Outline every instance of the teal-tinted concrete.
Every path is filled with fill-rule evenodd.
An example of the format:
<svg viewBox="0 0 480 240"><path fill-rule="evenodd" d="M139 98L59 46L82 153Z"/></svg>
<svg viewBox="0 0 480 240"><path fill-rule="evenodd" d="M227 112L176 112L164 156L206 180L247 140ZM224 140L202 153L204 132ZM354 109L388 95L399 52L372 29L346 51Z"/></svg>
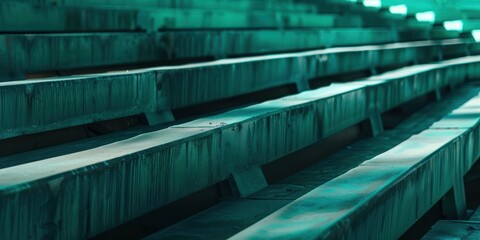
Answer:
<svg viewBox="0 0 480 240"><path fill-rule="evenodd" d="M95 0L9 0L7 1L29 3L38 5L55 6L89 6L93 5L98 6L110 6L123 7L127 5L131 7L146 7L169 8L205 9L220 9L239 10L243 11L254 10L282 11L303 12L313 12L316 10L314 6L315 5L298 3L291 1L254 0L236 0L233 5L232 2L227 0L134 0L104 0L100 2Z"/></svg>
<svg viewBox="0 0 480 240"><path fill-rule="evenodd" d="M422 239L423 240L453 239L473 240L480 239L480 222L476 221L471 221L441 220L436 223L432 228Z"/></svg>
<svg viewBox="0 0 480 240"><path fill-rule="evenodd" d="M397 32L391 30L378 28L372 29L309 29L283 30L193 31L180 31L156 33L94 33L72 34L48 34L0 35L0 81L8 80L26 73L44 72L95 67L117 66L123 64L134 64L149 63L210 57L219 58L233 56L272 53L286 51L295 51L336 46L380 44L394 42L398 40Z"/></svg>
<svg viewBox="0 0 480 240"><path fill-rule="evenodd" d="M476 221L480 222L480 208L476 209L476 210L469 219L471 221Z"/></svg>
<svg viewBox="0 0 480 240"><path fill-rule="evenodd" d="M208 10L188 9L162 9L143 8L139 9L120 7L107 7L97 6L79 7L59 6L55 7L45 6L37 6L23 2L0 2L0 32L66 32L78 31L82 32L95 31L131 31L142 30L151 31L175 29L198 29L267 28L295 28L318 27L336 27L336 18L341 20L342 16L324 14L254 11Z"/></svg>
<svg viewBox="0 0 480 240"><path fill-rule="evenodd" d="M9 213L2 215L9 224L0 225L1 238L24 238L28 236L56 238L92 237L166 204L228 178L232 173L270 162L309 145L369 118L374 106L391 106L377 102L389 100L371 94L381 91L369 91L370 86L359 84L335 84L330 86L235 110L218 115L202 118L166 129L148 133L95 148L6 168L0 170L0 212ZM467 57L447 62L412 68L411 74L415 69L420 77L428 68L432 71L440 70L449 78L446 84L460 82L469 74L468 69L476 73L480 60L476 57ZM401 88L383 87L393 96L406 96L416 97L418 93L427 93L431 80L418 77L412 82L409 78L400 78L387 73L393 80L382 79L385 85L410 86L412 88ZM464 133L464 129L446 135L446 143ZM401 167L392 169L397 174L403 171ZM47 223L53 223L52 228L41 228ZM472 135L474 147L479 142ZM436 141L430 150L443 142ZM49 203L48 207L43 207L39 202ZM436 140L443 140L442 136L435 136ZM88 205L90 215L84 212ZM406 89L414 94L405 94ZM457 142L465 146L471 144ZM399 98L405 101L412 99ZM22 198L22 204L17 203Z"/></svg>
<svg viewBox="0 0 480 240"><path fill-rule="evenodd" d="M433 54L432 58L441 51L447 49L462 51L469 45L460 39L441 42L420 42L358 47L335 48L308 52L222 60L207 63L193 64L175 67L164 67L124 72L24 81L17 81L0 83L0 91L2 98L0 112L0 139L35 133L138 114L155 112L180 108L241 95L261 90L325 76L401 64L405 65ZM436 64L429 68L421 67L402 70L403 77L413 79L419 71L432 71L433 77L427 83L435 84L436 67L444 66ZM400 99L390 96L391 101L397 101L382 109L390 108L401 102L412 94L423 94L405 89L407 95ZM473 64L477 58L473 57L463 60ZM426 90L433 90L433 85ZM452 65L458 64L454 60ZM376 85L381 86L383 81Z"/></svg>
<svg viewBox="0 0 480 240"><path fill-rule="evenodd" d="M373 138L363 139L344 149L293 175L271 185L245 198L232 200L227 199L219 204L197 214L178 223L161 230L145 239L178 239L183 237L208 240L219 239L226 239L246 228L284 206L319 186L343 174L349 170L370 159L385 152L418 133L429 128L431 124L439 120L453 110L459 107L471 98L478 94L480 89L472 86L465 86L446 96L444 100L428 105L403 122L394 129L386 131ZM220 222L223 224L210 224Z"/></svg>
<svg viewBox="0 0 480 240"><path fill-rule="evenodd" d="M370 101L379 104L371 107L379 112L383 112L405 103L406 101L447 86L454 86L460 84L469 77L475 79L480 76L480 71L478 63L469 62L478 57L467 57L463 58L450 60L438 63L412 66L397 70L392 71L384 74L367 78L361 81L350 83L353 84L367 85L369 97L374 98Z"/></svg>
<svg viewBox="0 0 480 240"><path fill-rule="evenodd" d="M23 238L29 235L40 237L50 236L54 238L91 237L172 201L197 191L226 178L234 171L246 168L252 164L261 165L313 143L319 139L365 119L366 100L363 90L356 86L339 85L326 88L297 96L272 101L212 117L201 119L156 132L140 135L136 137L97 148L0 170L1 194L0 211L13 213L4 215L13 225L2 225L9 228L1 229L2 238ZM84 218L71 217L68 221L81 221L82 223L69 222L61 216L86 208L87 204L92 214ZM45 229L41 227L45 221L54 223L62 221L62 228ZM62 187L78 184L84 186L72 192ZM55 203L49 208L43 208L37 204L42 201ZM40 189L37 196L27 197L33 189ZM17 198L24 198L25 204L18 205ZM84 229L84 220L88 222L89 230ZM21 176L16 173L28 171L28 174ZM125 169L125 174L119 174L119 169ZM87 197L88 201L76 202ZM16 210L20 205L23 213ZM332 105L328 103L333 101L338 104ZM74 211L71 206L78 206ZM31 229L24 228L32 225Z"/></svg>
<svg viewBox="0 0 480 240"><path fill-rule="evenodd" d="M399 145L349 171L343 175L319 187L236 235L231 239L258 239L267 237L273 239L384 239L395 239L399 237L452 188L457 180L461 180L469 169L468 162L479 157L480 153L474 146L480 145L480 104L478 97L459 108L468 110L473 106L478 110L469 115L463 115L459 117L473 120L471 125L459 128L442 129L432 128L412 137Z"/></svg>

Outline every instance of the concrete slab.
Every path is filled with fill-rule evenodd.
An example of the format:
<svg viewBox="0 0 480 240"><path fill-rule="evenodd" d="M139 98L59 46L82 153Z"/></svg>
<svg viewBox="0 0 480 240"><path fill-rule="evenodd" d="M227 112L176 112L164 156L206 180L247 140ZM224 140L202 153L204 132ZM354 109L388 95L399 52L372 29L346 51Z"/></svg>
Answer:
<svg viewBox="0 0 480 240"><path fill-rule="evenodd" d="M428 49L437 49L436 42L417 42L359 47L346 47L297 53L220 60L211 62L171 67L163 67L131 71L23 81L0 82L0 90L2 96L0 115L0 139L73 126L104 120L145 113L176 109L202 103L241 95L278 86L297 83L298 79L312 79L324 76L367 69L371 66L387 66L391 64L408 63ZM381 110L389 109L412 97L432 90L436 85L438 69L453 76L443 81L443 84L455 84L462 81L466 74L473 75L477 74L476 57L468 57L434 65L406 68L398 72L361 81L361 84L378 82L377 86L369 88L380 92L374 94L383 94ZM449 66L473 65L466 71L451 73ZM412 85L417 73L430 76L424 84L417 83ZM398 98L389 93L397 87L403 87L402 98ZM459 40L441 42L446 46L462 44ZM402 78L402 81L383 81L389 77ZM400 86L394 84L405 84Z"/></svg>
<svg viewBox="0 0 480 240"><path fill-rule="evenodd" d="M342 20L342 16L297 12L298 13L258 11L248 11L193 9L142 8L140 9L121 7L94 5L86 6L60 6L52 7L19 2L3 1L0 5L0 13L3 17L0 21L0 32L78 32L101 31L135 31L139 29L150 31L181 29L227 29L240 28L244 29L253 28L295 28L318 27L335 27L337 18Z"/></svg>
<svg viewBox="0 0 480 240"><path fill-rule="evenodd" d="M363 86L355 85L340 84L268 102L183 124L162 130L141 135L95 148L2 169L0 171L2 211L12 213L4 215L13 225L4 225L9 228L0 230L6 238L15 237L21 238L27 234L38 236L54 236L65 237L81 235L87 237L91 237L168 203L225 179L236 170L245 169L253 165L261 165L279 158L368 118L366 97ZM65 214L71 215L71 211L82 211L88 206L92 214L81 214L74 218L62 219ZM62 228L45 229L40 227L44 225L45 221L49 223L62 221ZM37 203L46 201L52 203L52 208L44 208ZM83 185L74 192L63 188L68 188L78 184ZM26 231L22 226L38 226ZM24 199L24 204L18 205L18 198ZM89 230L79 229L89 225Z"/></svg>
<svg viewBox="0 0 480 240"><path fill-rule="evenodd" d="M276 238L280 236L285 239L306 238L312 239L320 236L326 239L351 238L374 239L393 239L399 237L405 231L437 201L446 193L451 186L451 182L441 183L436 180L444 177L445 172L434 173L432 177L427 174L413 174L413 165L416 171L425 171L433 166L421 166L431 165L435 162L444 162L448 159L444 152L455 149L454 140L465 133L460 130L445 130L440 133L438 129L433 133L428 130L417 137L413 137L383 154L349 171L345 174L319 187L231 238L234 239L255 239L261 237ZM418 207L410 211L406 211L412 204ZM423 190L431 185L436 186L430 191ZM398 159L399 166L391 159ZM421 198L417 197L420 193L424 194ZM417 176L422 179L415 179L413 175Z"/></svg>
<svg viewBox="0 0 480 240"><path fill-rule="evenodd" d="M467 61L468 57L449 60L438 63L430 64L417 65L396 70L383 74L352 82L352 84L366 85L370 96L379 97L375 100L370 100L380 105L370 107L373 109L377 109L381 112L391 109L407 101L435 90L442 87L448 86L449 84L456 85L465 80L468 75L462 75L471 70L470 74L475 77L478 73L478 66L476 67L465 65L465 61ZM395 91L398 95L391 93ZM451 66L446 68L446 66Z"/></svg>
<svg viewBox="0 0 480 240"><path fill-rule="evenodd" d="M0 212L7 212L5 220L12 224L3 225L10 229L1 229L2 238L22 238L28 235L39 237L48 236L63 238L83 236L91 237L173 201L228 178L232 172L254 165L262 165L315 142L321 138L365 119L365 99L361 87L331 86L330 95L311 94L317 98L289 99L281 99L229 112L213 117L145 134L96 148L6 168L0 170ZM82 211L88 208L88 213L80 213L79 217L62 219L73 211ZM50 229L41 228L46 222L51 223L62 222L62 228L54 227ZM37 203L46 201L51 203L51 208L45 208ZM73 192L69 189L77 184L83 185ZM18 198L22 198L25 202L19 205ZM17 206L22 208L22 213L18 212ZM26 230L24 226L33 226ZM328 120L338 117L336 121ZM333 101L337 104L326 104Z"/></svg>
<svg viewBox="0 0 480 240"><path fill-rule="evenodd" d="M168 31L157 33L117 33L43 34L0 34L0 56L3 60L0 69L0 81L13 80L13 76L31 73L77 69L82 69L90 67L106 67L122 65L161 63L165 61L182 60L211 57L220 58L244 55L260 54L321 48L338 46L382 44L396 41L397 37L395 32L384 29L331 29L250 30L196 31Z"/></svg>
<svg viewBox="0 0 480 240"><path fill-rule="evenodd" d="M114 6L119 7L128 5L131 8L140 7L175 8L204 9L223 9L248 11L249 10L265 10L272 11L313 12L316 10L314 6L310 4L300 3L295 3L291 1L247 0L237 0L234 5L230 1L222 0L164 0L160 1L156 0L138 0L134 2L127 0L107 0L100 2L93 0L8 0L12 1L28 3L37 5L56 6L89 6L93 5L98 6Z"/></svg>

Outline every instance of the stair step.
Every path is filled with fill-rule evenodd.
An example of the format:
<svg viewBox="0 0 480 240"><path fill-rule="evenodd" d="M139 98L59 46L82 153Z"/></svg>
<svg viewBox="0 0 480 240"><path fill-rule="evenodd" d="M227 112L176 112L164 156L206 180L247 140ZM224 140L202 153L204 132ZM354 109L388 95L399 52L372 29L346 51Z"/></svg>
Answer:
<svg viewBox="0 0 480 240"><path fill-rule="evenodd" d="M3 97L0 110L0 139L42 132L122 117L168 111L227 98L284 85L308 84L311 79L338 74L391 66L406 65L416 61L425 61L419 57L434 54L426 61L431 61L443 50L464 52L467 45L461 40L450 40L442 42L420 42L373 46L355 47L321 50L308 52L222 60L211 62L172 67L163 67L122 72L22 81L16 81L0 83L0 91ZM470 57L467 61L475 62L476 57ZM192 87L197 85L203 88Z"/></svg>
<svg viewBox="0 0 480 240"><path fill-rule="evenodd" d="M90 68L95 68L115 66L126 68L136 64L159 64L173 61L209 58L218 58L314 49L337 46L383 44L396 41L397 37L395 32L387 29L303 29L278 31L274 30L188 31L177 31L157 33L92 33L70 34L16 34L0 35L0 56L5 60L0 67L0 80L11 78L21 79L35 73L73 70L78 69L86 71Z"/></svg>
<svg viewBox="0 0 480 240"><path fill-rule="evenodd" d="M231 1L225 0L138 0L134 1L128 0L106 0L99 2L95 0L7 0L13 2L19 2L45 6L111 6L146 7L169 8L203 9L242 10L240 11L257 10L280 11L305 12L315 12L315 7L311 4L295 3L291 1L247 0L236 0L233 5Z"/></svg>
<svg viewBox="0 0 480 240"><path fill-rule="evenodd" d="M335 27L338 21L342 21L342 16L330 14L298 13L280 12L250 11L245 12L239 11L221 10L179 9L157 9L145 8L137 9L118 7L87 6L83 7L58 6L54 7L48 6L37 6L23 2L0 2L0 15L4 16L0 20L0 32L80 32L103 31L133 31L144 30L152 32L160 30L195 29L247 29L294 28ZM354 22L355 18L349 17Z"/></svg>

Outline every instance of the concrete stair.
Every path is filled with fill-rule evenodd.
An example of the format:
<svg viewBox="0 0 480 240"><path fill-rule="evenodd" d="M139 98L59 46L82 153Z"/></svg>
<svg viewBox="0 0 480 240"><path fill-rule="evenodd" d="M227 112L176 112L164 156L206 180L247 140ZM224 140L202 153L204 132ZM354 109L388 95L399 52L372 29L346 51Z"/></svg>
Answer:
<svg viewBox="0 0 480 240"><path fill-rule="evenodd" d="M474 16L464 20L463 31L448 32L438 28L440 22L424 23L407 16L395 16L380 7L365 7L363 1L251 0L175 0L109 1L77 0L7 0L0 3L0 178L0 239L84 239L88 238L209 239L303 238L390 239L401 237L440 199L454 199L445 203L445 212L455 219L467 214L462 204L462 177L471 169L479 155L479 88L472 82L480 78L480 44L462 32L476 29ZM400 116L414 114L398 126Z"/></svg>

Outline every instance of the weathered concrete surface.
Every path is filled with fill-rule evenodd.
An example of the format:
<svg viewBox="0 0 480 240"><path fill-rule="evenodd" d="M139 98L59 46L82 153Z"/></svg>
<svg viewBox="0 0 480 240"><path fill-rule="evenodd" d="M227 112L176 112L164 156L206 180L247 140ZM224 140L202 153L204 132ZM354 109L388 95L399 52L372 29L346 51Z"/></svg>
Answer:
<svg viewBox="0 0 480 240"><path fill-rule="evenodd" d="M187 123L159 131L140 135L136 137L93 149L16 166L0 170L0 211L9 223L1 226L0 232L5 239L30 237L35 238L47 237L55 239L92 237L102 232L182 197L209 186L228 177L234 171L245 169L253 165L261 165L309 145L321 138L366 119L366 100L364 90L359 86L335 85L330 87L264 103ZM38 203L48 204L47 208ZM46 224L52 228L42 228ZM17 204L21 198L23 204Z"/></svg>
<svg viewBox="0 0 480 240"><path fill-rule="evenodd" d="M95 0L10 0L8 1L24 2L39 5L56 6L60 5L65 6L89 6L93 5L110 6L116 6L116 7L128 5L130 7L148 7L171 8L209 9L219 9L240 10L244 11L251 10L286 11L311 12L315 12L315 8L313 4L298 3L290 1L254 0L236 0L234 5L231 1L225 0L138 0L134 1L128 0L106 0L99 2Z"/></svg>
<svg viewBox="0 0 480 240"><path fill-rule="evenodd" d="M452 156L457 155L455 139L462 136L463 130L430 130L408 140L382 155L364 163L358 167L314 190L237 235L231 239L258 239L266 237L272 239L381 239L396 239L405 231L449 190L451 186L450 171L455 165ZM449 159L448 167L443 168L433 163L440 162L447 163Z"/></svg>
<svg viewBox="0 0 480 240"><path fill-rule="evenodd" d="M106 7L115 7L119 8L127 6L130 8L169 8L192 9L226 10L249 11L261 10L262 11L272 11L304 13L332 13L343 16L337 22L338 26L352 26L377 27L390 27L395 26L400 27L409 20L400 18L396 15L382 13L378 12L373 16L370 11L365 11L365 8L358 5L347 8L345 4L333 4L322 1L252 1L248 0L244 1L235 1L235 5L230 2L223 0L206 0L202 1L190 0L176 0L154 1L148 0L131 2L127 1L109 0L98 3L93 0L80 1L74 0L59 1L43 0L9 0L17 2L30 3L42 6L71 6L82 7L91 5ZM402 20L400 21L391 21L393 20Z"/></svg>
<svg viewBox="0 0 480 240"><path fill-rule="evenodd" d="M295 14L275 12L276 13L262 12L248 12L226 11L224 10L215 12L209 11L196 11L192 10L184 11L175 10L171 11L161 10L163 11L143 11L138 14L138 24L144 29L148 31L153 31L169 29L189 29L204 28L208 29L215 28L223 29L236 28L293 28L316 27L332 27L336 26L336 18L340 19L343 17L330 14L326 14L296 13Z"/></svg>
<svg viewBox="0 0 480 240"><path fill-rule="evenodd" d="M478 151L480 126L480 105L477 97L463 105L459 110L469 110L473 106L478 110L471 114L458 116L455 112L448 116L446 120L454 116L475 120L473 125L457 128L443 129L434 127L410 138L405 142L349 171L345 174L319 187L237 235L231 239L258 239L262 238L283 239L395 239L402 235L407 229L450 190L458 179L463 178L464 174L468 171L471 159L478 159L480 152ZM439 120L440 124L445 120Z"/></svg>
<svg viewBox="0 0 480 240"><path fill-rule="evenodd" d="M128 64L150 63L175 60L211 57L219 58L242 55L260 54L287 51L296 51L336 46L381 44L395 42L398 38L396 32L384 29L338 29L296 29L274 30L249 30L199 31L176 31L153 33L92 33L70 34L16 34L0 35L0 81L12 79L15 75L20 76L25 73L65 70Z"/></svg>
<svg viewBox="0 0 480 240"><path fill-rule="evenodd" d="M212 62L172 67L164 67L123 72L24 81L0 82L0 92L2 97L0 101L0 139L84 124L92 122L157 111L175 109L226 98L288 84L295 84L306 79L385 66L410 63L429 50L437 54L444 47L463 45L462 41L453 40L439 43L429 42L403 43L374 46L336 48L298 53L221 60ZM387 81L387 75L361 82L375 85L372 91L381 91L375 94L383 94L381 110L388 109L412 97L433 90L440 76L436 72L441 71L453 76L446 83L453 84L463 81L466 75L478 72L476 65L477 57L469 57L432 65L406 68L397 73L403 81ZM389 92L396 87L395 84L402 84L402 98L397 98ZM429 75L428 84L413 83L420 73L424 76ZM452 72L457 66L472 65L467 71Z"/></svg>
<svg viewBox="0 0 480 240"><path fill-rule="evenodd" d="M423 240L453 239L470 240L475 240L480 239L480 222L476 221L459 221L441 220L435 224L432 228L422 239Z"/></svg>
<svg viewBox="0 0 480 240"><path fill-rule="evenodd" d="M37 32L90 31L108 30L113 31L131 31L137 29L137 12L133 10L123 9L112 10L105 8L93 8L85 9L72 7L70 8L33 6L34 5L17 2L2 1L0 4L0 14L2 17L0 20L0 32Z"/></svg>
<svg viewBox="0 0 480 240"><path fill-rule="evenodd" d="M95 121L118 118L124 116L134 115L140 112L153 112L166 108L161 106L163 101L157 93L157 85L154 72L137 77L118 76L113 79L98 79L94 78L90 81L84 82L82 78L73 78L60 82L25 82L25 84L14 86L3 83L0 92L0 103L3 114L0 121L1 129L1 136L10 137L37 132L41 132L66 127L79 125ZM14 125L25 127L18 128Z"/></svg>
<svg viewBox="0 0 480 240"><path fill-rule="evenodd" d="M7 168L0 169L0 212L5 212L5 220L12 224L3 225L1 238L49 237L54 238L91 237L175 200L228 178L231 173L270 162L355 124L369 117L368 107L377 105L366 96L367 87L359 84L336 84L331 86L275 100L214 116L204 118L158 131L139 135L135 137L96 148ZM44 208L41 201L50 206ZM42 228L46 224L52 228ZM20 198L24 203L18 204Z"/></svg>
<svg viewBox="0 0 480 240"><path fill-rule="evenodd" d="M457 89L454 93L447 95L442 101L430 104L392 130L387 130L376 137L363 139L325 159L287 178L243 199L228 200L147 237L146 239L177 239L188 236L189 238L210 240L215 239L226 239L246 228L287 204L291 202L319 186L341 175L365 161L385 152L404 141L413 135L429 128L431 124L439 120L453 110L459 107L480 92L479 88L469 86ZM282 201L279 205L271 204ZM263 209L269 209L268 213ZM254 204L255 208L250 207Z"/></svg>
<svg viewBox="0 0 480 240"><path fill-rule="evenodd" d="M461 163L461 165L459 161L459 166L461 170L465 172L469 170L473 165L478 158L480 153L480 130L474 128L479 124L480 118L480 97L477 97L466 103L461 108L457 109L440 121L432 125L431 129L473 129L471 139L466 143L464 157L465 155L465 162Z"/></svg>
<svg viewBox="0 0 480 240"><path fill-rule="evenodd" d="M460 177L453 181L453 185L451 190L445 194L441 201L442 209L442 215L449 219L457 219L461 220L466 219L468 214L467 211L467 206L465 192L465 185L463 177Z"/></svg>
<svg viewBox="0 0 480 240"><path fill-rule="evenodd" d="M368 86L368 91L369 97L379 99L369 101L380 105L374 106L369 106L380 112L388 110L417 97L446 86L454 86L464 82L466 78L478 78L480 75L480 63L477 62L477 57L466 57L430 64L418 65L404 68L364 79L360 81L352 82L352 84L358 84Z"/></svg>
<svg viewBox="0 0 480 240"><path fill-rule="evenodd" d="M174 29L201 29L264 28L293 28L316 27L336 27L336 19L342 19L342 16L297 12L298 13L262 11L246 11L195 9L140 8L135 8L100 6L96 5L80 7L59 6L53 7L18 2L2 1L0 5L0 32L49 32L78 31L82 32L95 31L133 31L139 28L144 30L151 31Z"/></svg>

